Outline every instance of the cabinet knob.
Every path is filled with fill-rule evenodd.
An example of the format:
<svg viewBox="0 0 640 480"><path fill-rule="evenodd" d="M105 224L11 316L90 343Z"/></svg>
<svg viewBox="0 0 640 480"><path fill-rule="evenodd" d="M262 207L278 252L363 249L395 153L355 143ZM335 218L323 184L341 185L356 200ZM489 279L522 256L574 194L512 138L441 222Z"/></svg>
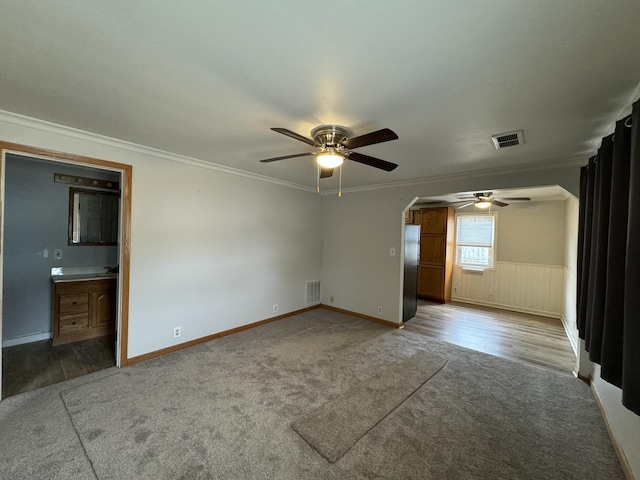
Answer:
<svg viewBox="0 0 640 480"><path fill-rule="evenodd" d="M74 305L75 305L78 303L75 301L71 303Z"/></svg>

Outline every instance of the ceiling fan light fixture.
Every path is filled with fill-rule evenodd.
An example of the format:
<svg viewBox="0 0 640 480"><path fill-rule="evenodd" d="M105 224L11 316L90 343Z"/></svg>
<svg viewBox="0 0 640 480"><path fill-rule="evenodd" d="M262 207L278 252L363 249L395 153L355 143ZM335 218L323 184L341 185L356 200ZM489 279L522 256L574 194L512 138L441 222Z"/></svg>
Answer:
<svg viewBox="0 0 640 480"><path fill-rule="evenodd" d="M332 147L327 147L325 150L316 154L316 160L319 165L324 168L335 168L341 165L344 161L344 155L338 152Z"/></svg>
<svg viewBox="0 0 640 480"><path fill-rule="evenodd" d="M491 206L491 202L490 201L482 200L475 203L475 206L481 209L486 209L490 207Z"/></svg>

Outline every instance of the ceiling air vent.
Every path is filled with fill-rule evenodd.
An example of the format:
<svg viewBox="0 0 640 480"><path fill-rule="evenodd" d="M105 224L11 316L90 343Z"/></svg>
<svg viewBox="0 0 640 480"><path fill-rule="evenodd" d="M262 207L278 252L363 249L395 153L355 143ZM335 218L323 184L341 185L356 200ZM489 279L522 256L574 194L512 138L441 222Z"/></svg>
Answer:
<svg viewBox="0 0 640 480"><path fill-rule="evenodd" d="M523 130L519 130L492 136L492 138L495 148L498 149L520 145L524 143L523 134Z"/></svg>

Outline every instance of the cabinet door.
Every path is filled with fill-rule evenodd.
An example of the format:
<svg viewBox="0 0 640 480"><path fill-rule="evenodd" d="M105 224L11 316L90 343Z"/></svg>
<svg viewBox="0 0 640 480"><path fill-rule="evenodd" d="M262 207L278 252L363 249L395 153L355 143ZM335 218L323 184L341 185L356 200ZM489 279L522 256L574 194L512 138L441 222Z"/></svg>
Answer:
<svg viewBox="0 0 640 480"><path fill-rule="evenodd" d="M447 230L447 207L442 208L429 208L421 209L421 217L420 221L422 234L446 234Z"/></svg>
<svg viewBox="0 0 640 480"><path fill-rule="evenodd" d="M107 327L115 325L115 290L111 288L107 288L92 292L93 315L92 322L92 327Z"/></svg>
<svg viewBox="0 0 640 480"><path fill-rule="evenodd" d="M434 264L440 266L445 265L446 243L446 237L443 236L421 235L420 242L420 264Z"/></svg>
<svg viewBox="0 0 640 480"><path fill-rule="evenodd" d="M444 267L425 265L420 265L418 269L418 295L422 297L428 297L435 300L444 300Z"/></svg>

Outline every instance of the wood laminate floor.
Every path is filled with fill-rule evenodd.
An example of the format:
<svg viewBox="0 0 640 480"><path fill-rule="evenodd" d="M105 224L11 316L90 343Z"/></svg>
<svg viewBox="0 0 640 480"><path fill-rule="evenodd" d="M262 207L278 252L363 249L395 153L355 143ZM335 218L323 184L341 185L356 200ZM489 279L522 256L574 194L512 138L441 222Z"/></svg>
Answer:
<svg viewBox="0 0 640 480"><path fill-rule="evenodd" d="M115 336L111 335L52 347L51 341L47 340L9 347L2 348L2 394L4 398L21 393L107 368L115 365Z"/></svg>
<svg viewBox="0 0 640 480"><path fill-rule="evenodd" d="M458 303L438 304L419 300L417 316L405 323L406 330L486 353L569 373L575 369L576 358L560 320L528 314Z"/></svg>

